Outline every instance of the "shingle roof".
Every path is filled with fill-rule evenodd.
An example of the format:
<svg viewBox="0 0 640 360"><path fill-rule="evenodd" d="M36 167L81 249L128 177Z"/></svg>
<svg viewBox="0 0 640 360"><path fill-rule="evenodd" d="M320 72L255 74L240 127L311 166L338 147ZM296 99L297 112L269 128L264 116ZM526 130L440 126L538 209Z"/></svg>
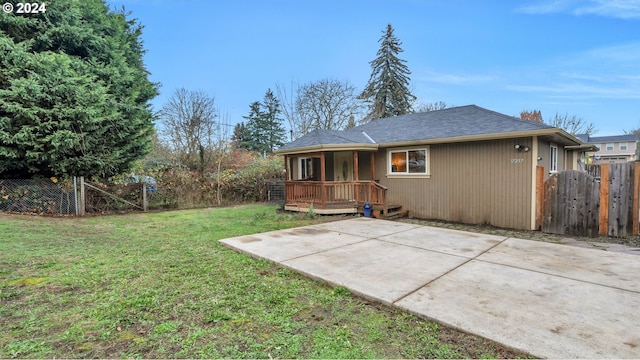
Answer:
<svg viewBox="0 0 640 360"><path fill-rule="evenodd" d="M370 139L360 132L343 131L335 130L317 129L281 147L280 150L293 149L308 147L319 145L325 145L330 144L334 145L347 144L370 144L372 143Z"/></svg>
<svg viewBox="0 0 640 360"><path fill-rule="evenodd" d="M443 139L467 136L496 134L513 132L537 130L551 128L550 126L521 119L482 108L475 105L469 105L428 112L411 114L389 118L375 120L354 128L348 131L364 131L378 143L388 143L421 140Z"/></svg>
<svg viewBox="0 0 640 360"><path fill-rule="evenodd" d="M384 144L428 140L456 138L471 136L494 135L499 134L554 129L550 126L521 119L496 112L473 105L469 105L421 113L417 113L375 120L348 130L316 130L280 148L278 152L295 149L325 145L356 144Z"/></svg>
<svg viewBox="0 0 640 360"><path fill-rule="evenodd" d="M638 136L634 134L619 135L611 136L607 136L593 137L586 134L580 134L575 136L579 138L579 139L586 143L595 144L607 143L620 142L633 142L638 141Z"/></svg>

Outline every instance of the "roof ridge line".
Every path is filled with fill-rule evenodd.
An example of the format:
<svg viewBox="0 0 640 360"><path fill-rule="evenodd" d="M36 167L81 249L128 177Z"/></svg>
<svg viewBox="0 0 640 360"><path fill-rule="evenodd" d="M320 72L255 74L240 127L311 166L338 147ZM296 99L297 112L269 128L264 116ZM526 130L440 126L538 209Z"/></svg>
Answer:
<svg viewBox="0 0 640 360"><path fill-rule="evenodd" d="M368 135L365 131L361 131L361 132L367 139L371 141L371 143L374 143L375 145L376 141Z"/></svg>

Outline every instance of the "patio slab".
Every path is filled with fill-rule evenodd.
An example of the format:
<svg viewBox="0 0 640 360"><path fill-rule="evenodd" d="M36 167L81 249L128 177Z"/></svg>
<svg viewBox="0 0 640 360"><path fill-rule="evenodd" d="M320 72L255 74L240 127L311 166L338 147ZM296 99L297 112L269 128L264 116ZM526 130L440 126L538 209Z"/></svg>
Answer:
<svg viewBox="0 0 640 360"><path fill-rule="evenodd" d="M555 244L531 240L513 239L508 239L499 246L476 258L480 260L540 272L626 290L640 292L640 258L636 255L624 254L599 250L565 246L559 246Z"/></svg>
<svg viewBox="0 0 640 360"><path fill-rule="evenodd" d="M422 226L417 228L380 237L383 240L400 244L452 255L462 256L468 258L473 258L490 249L506 239L506 237L487 234L478 234L455 230L427 227Z"/></svg>
<svg viewBox="0 0 640 360"><path fill-rule="evenodd" d="M463 258L415 248L373 239L303 257L281 262L286 266L318 279L326 280L336 285L341 285L366 297L391 304L407 294L420 288L425 284L447 273L467 260Z"/></svg>
<svg viewBox="0 0 640 360"><path fill-rule="evenodd" d="M604 286L528 270L474 260L415 292L394 305L438 321L450 326L482 336L542 358L638 358L640 354L640 314L637 310L640 303L640 294Z"/></svg>
<svg viewBox="0 0 640 360"><path fill-rule="evenodd" d="M476 334L539 357L560 358L640 358L640 276L638 256L532 241L381 220L357 218L349 220L222 240L226 246L269 260L329 283L344 286L356 293L403 309L465 331Z"/></svg>
<svg viewBox="0 0 640 360"><path fill-rule="evenodd" d="M291 259L324 251L338 247L367 240L367 237L337 232L321 227L308 226L310 227L304 227L243 236L230 239L219 240L224 244L246 253L270 260L280 262Z"/></svg>

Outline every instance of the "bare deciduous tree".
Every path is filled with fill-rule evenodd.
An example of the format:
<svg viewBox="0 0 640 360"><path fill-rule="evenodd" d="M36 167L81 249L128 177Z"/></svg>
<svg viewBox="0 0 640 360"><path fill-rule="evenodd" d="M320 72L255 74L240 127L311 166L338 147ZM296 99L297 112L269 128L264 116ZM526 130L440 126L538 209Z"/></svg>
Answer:
<svg viewBox="0 0 640 360"><path fill-rule="evenodd" d="M545 123L551 126L561 128L573 135L580 134L585 134L592 135L595 131L595 125L592 123L587 123L585 120L574 115L570 116L567 114L562 115L557 112L554 117L551 121Z"/></svg>
<svg viewBox="0 0 640 360"><path fill-rule="evenodd" d="M301 126L297 125L301 123L297 110L296 112L296 104L297 94L300 87L299 83L291 81L290 88L289 90L284 86L277 83L276 86L277 95L281 102L281 107L282 115L289 124L289 128L291 132L291 137L295 136L296 138L305 133L301 131Z"/></svg>
<svg viewBox="0 0 640 360"><path fill-rule="evenodd" d="M301 86L297 84L288 95L286 89L277 86L279 96L283 101L283 114L289 123L295 138L317 129L333 129L337 130L344 129L349 126L350 120L360 114L362 109L362 103L358 100L355 87L347 81L340 81L332 79L325 79L308 83Z"/></svg>
<svg viewBox="0 0 640 360"><path fill-rule="evenodd" d="M171 149L176 160L189 168L203 173L214 157L213 150L215 143L215 136L220 126L216 123L217 111L214 105L214 99L201 91L191 91L181 88L175 91L161 111L161 119L164 126L164 139Z"/></svg>
<svg viewBox="0 0 640 360"><path fill-rule="evenodd" d="M228 140L229 136L229 118L228 114L225 114L218 123L219 130L216 137L216 177L217 175L216 182L217 188L216 193L216 197L217 205L221 205L222 201L222 164L223 160L229 156L230 149Z"/></svg>
<svg viewBox="0 0 640 360"><path fill-rule="evenodd" d="M433 111L446 109L448 107L446 103L442 101L436 101L438 102L434 102L425 104L419 104L416 109L416 113Z"/></svg>

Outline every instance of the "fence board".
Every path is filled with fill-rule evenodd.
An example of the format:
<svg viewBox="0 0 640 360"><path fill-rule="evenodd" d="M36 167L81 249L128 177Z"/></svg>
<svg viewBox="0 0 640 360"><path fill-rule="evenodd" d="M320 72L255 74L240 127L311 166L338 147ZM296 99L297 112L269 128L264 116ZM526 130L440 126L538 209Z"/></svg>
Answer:
<svg viewBox="0 0 640 360"><path fill-rule="evenodd" d="M544 166L536 166L536 207L535 230L542 230L542 225L544 221Z"/></svg>
<svg viewBox="0 0 640 360"><path fill-rule="evenodd" d="M552 175L545 183L545 213L543 227L544 232L585 236L596 236L599 228L598 218L599 194L599 187L595 178L584 172L572 170L562 172Z"/></svg>
<svg viewBox="0 0 640 360"><path fill-rule="evenodd" d="M557 198L557 183L558 179L556 175L552 175L544 184L544 204L543 231L553 233L559 233L557 217L556 218L557 211L556 207L558 203Z"/></svg>
<svg viewBox="0 0 640 360"><path fill-rule="evenodd" d="M609 197L609 184L610 186L609 178L610 174L609 169L609 164L602 164L600 168L600 192L599 199L600 197L599 226L599 235L606 235L608 228Z"/></svg>
<svg viewBox="0 0 640 360"><path fill-rule="evenodd" d="M628 163L624 164L611 164L610 171L608 226L607 235L615 237L623 237L632 234L633 202L633 163Z"/></svg>
<svg viewBox="0 0 640 360"><path fill-rule="evenodd" d="M590 165L585 172L572 170L560 172L551 176L544 184L544 219L542 230L546 232L561 234L569 234L594 237L601 235L617 237L631 236L638 233L638 224L640 196L640 164L634 163Z"/></svg>

